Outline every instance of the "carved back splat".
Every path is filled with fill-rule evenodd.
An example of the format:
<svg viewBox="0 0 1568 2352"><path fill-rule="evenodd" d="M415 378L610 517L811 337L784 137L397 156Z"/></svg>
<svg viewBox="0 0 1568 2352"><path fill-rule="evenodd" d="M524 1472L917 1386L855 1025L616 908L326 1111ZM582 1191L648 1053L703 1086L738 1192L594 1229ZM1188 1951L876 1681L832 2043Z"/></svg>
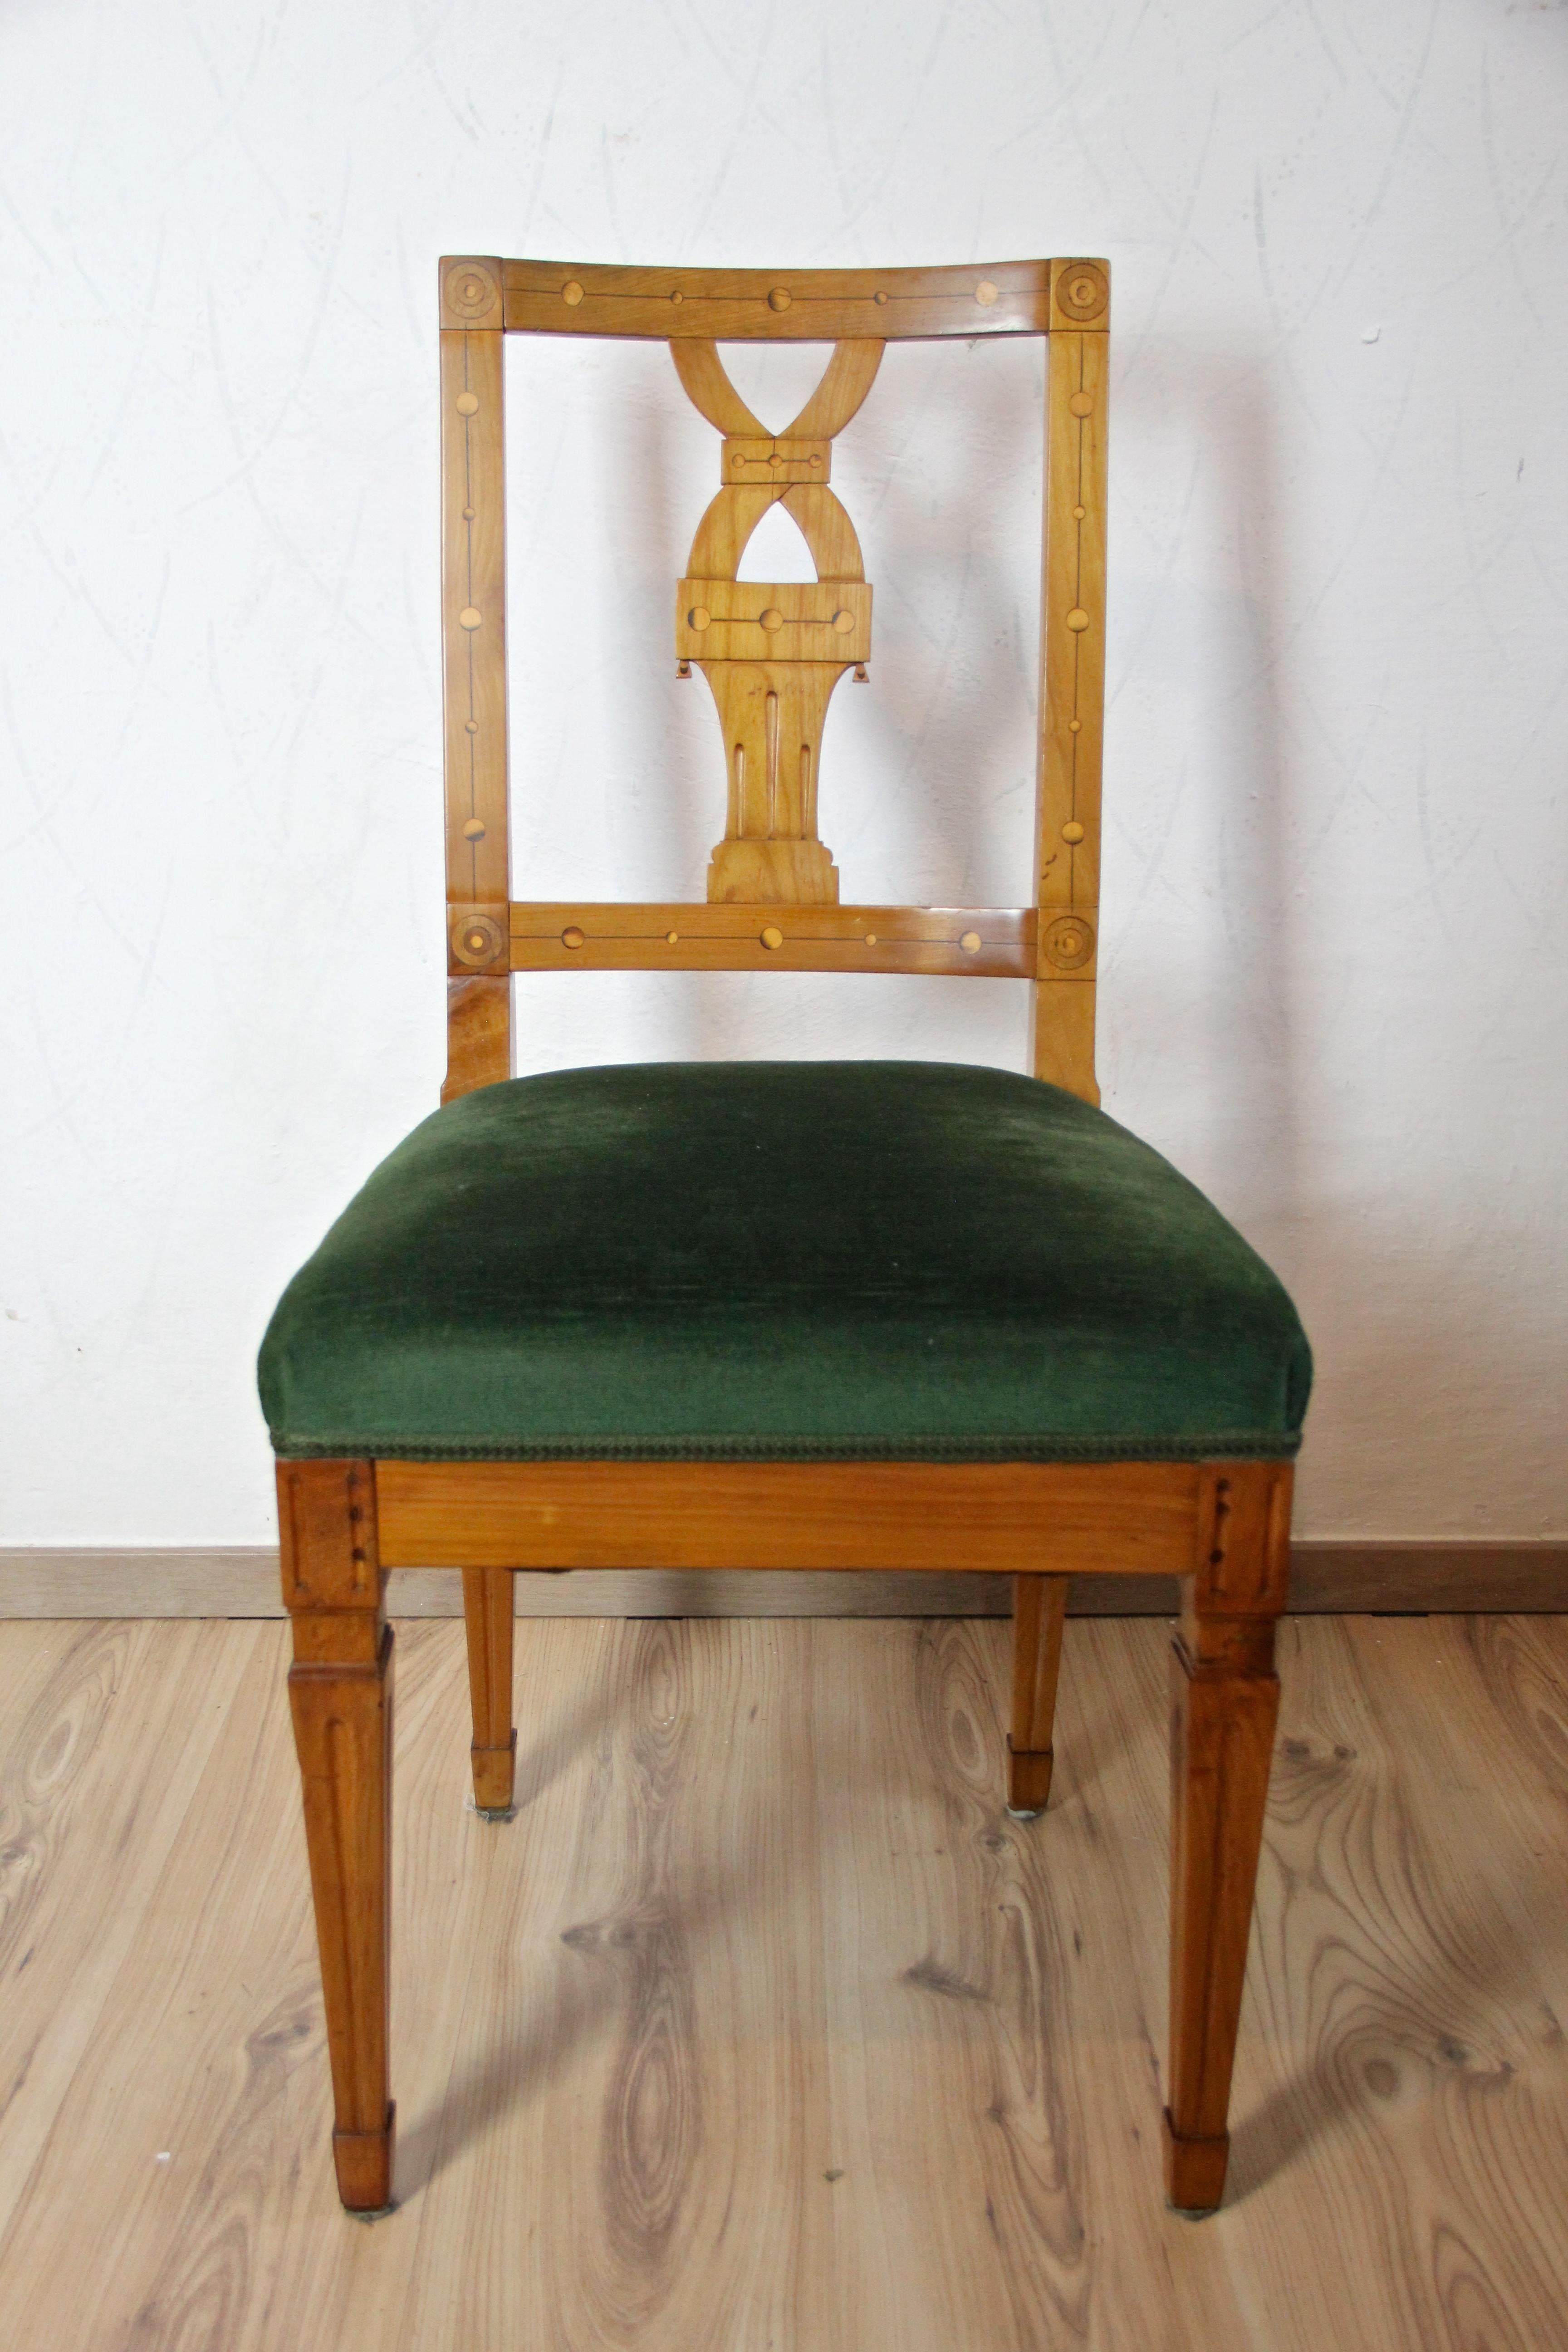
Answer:
<svg viewBox="0 0 1568 2352"><path fill-rule="evenodd" d="M870 657L871 594L851 520L829 486L832 440L858 411L872 384L884 351L882 341L840 341L815 393L784 433L771 436L734 390L713 341L689 337L670 343L677 372L694 405L722 435L721 487L700 523L677 597L677 656L700 668L713 694L724 739L728 776L727 835L714 849L706 881L710 903L837 903L838 872L817 835L817 789L821 741L828 700L844 670ZM801 530L818 573L815 584L742 583L735 576L745 548L762 518L777 501Z"/></svg>

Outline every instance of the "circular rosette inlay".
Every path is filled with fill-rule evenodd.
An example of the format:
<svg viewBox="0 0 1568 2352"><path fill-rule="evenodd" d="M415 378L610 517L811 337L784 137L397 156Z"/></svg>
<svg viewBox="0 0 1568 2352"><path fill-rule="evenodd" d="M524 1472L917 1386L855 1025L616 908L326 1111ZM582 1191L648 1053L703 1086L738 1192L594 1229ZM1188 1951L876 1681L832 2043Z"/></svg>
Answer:
<svg viewBox="0 0 1568 2352"><path fill-rule="evenodd" d="M1094 951L1095 937L1092 926L1080 916L1064 915L1053 919L1043 933L1041 946L1046 960L1056 969L1068 971L1079 969L1089 961Z"/></svg>
<svg viewBox="0 0 1568 2352"><path fill-rule="evenodd" d="M1057 300L1058 309L1073 320L1088 320L1099 316L1107 305L1109 289L1105 274L1092 263L1079 262L1070 266L1058 281Z"/></svg>
<svg viewBox="0 0 1568 2352"><path fill-rule="evenodd" d="M497 304L499 291L492 274L474 261L459 261L447 272L445 283L447 308L455 316L468 320L486 317Z"/></svg>
<svg viewBox="0 0 1568 2352"><path fill-rule="evenodd" d="M453 923L450 935L453 955L458 962L470 969L485 968L500 959L504 943L500 925L489 915L468 913Z"/></svg>

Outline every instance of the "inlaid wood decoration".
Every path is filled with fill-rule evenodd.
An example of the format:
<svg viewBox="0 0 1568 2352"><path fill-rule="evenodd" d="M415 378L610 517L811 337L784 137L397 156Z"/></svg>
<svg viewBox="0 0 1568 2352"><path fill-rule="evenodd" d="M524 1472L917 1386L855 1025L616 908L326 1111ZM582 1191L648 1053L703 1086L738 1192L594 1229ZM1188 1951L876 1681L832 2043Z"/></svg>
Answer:
<svg viewBox="0 0 1568 2352"><path fill-rule="evenodd" d="M892 271L677 270L457 257L441 263L444 583L449 1054L444 1100L510 1075L510 973L592 969L889 971L1014 978L1031 982L1033 1071L1097 1103L1093 1059L1104 652L1105 462L1109 274L1101 260L1040 261ZM713 847L700 903L511 902L508 869L503 377L500 354L505 331L667 340L684 391L719 436L720 488L699 522L675 599L675 655L682 672L700 672L712 694L723 761L722 835ZM831 486L833 445L872 391L889 343L995 335L1047 335L1037 851L1027 903L997 909L845 904L839 872L819 832L824 733L833 691L847 670L869 677L873 595L855 525ZM720 354L723 341L815 341L827 347L824 375L801 413L773 434L735 391ZM736 575L752 533L775 502L801 529L818 576L805 584L741 582Z"/></svg>
<svg viewBox="0 0 1568 2352"><path fill-rule="evenodd" d="M671 271L457 257L440 264L449 1099L510 1076L510 975L516 971L763 969L1010 975L1031 984L1034 1074L1097 1102L1093 1055L1103 706L1108 271L1094 259L880 272ZM392 2208L395 2126L388 2059L393 1633L385 1619L386 1574L404 1566L463 1570L472 1702L474 1805L491 1821L509 1818L516 1791L510 1579L524 1568L1014 1571L1016 1650L1005 1797L1013 1815L1037 1814L1049 1793L1067 1579L1085 1574L1177 1576L1184 1595L1172 1664L1172 1960L1164 2156L1169 2200L1190 2212L1215 2209L1226 2178L1228 2103L1278 1701L1273 1629L1285 1602L1292 1465L1221 1416L1171 1442L1131 1407L1127 1437L1072 1435L1062 1458L1013 1458L1013 1440L942 1433L941 1349L975 1352L970 1311L904 1292L901 1312L930 1317L931 1373L919 1372L932 1454L890 1442L885 1457L847 1422L820 1448L691 1435L689 1455L656 1437L535 1443L523 1409L505 1446L449 1439L458 1390L532 1335L521 1282L471 1354L434 1279L415 1344L386 1339L389 1365L439 1343L442 1392L386 1440L347 1441L340 1417L279 1448L282 1593L294 1625L291 1685L333 2083L336 2177L345 2207L370 2217ZM711 769L717 842L694 903L617 905L511 900L508 846L502 333L512 331L654 338L668 341L681 384L720 438L720 479L675 590L675 657L708 681L720 730ZM998 909L847 903L818 824L826 721L836 687L872 655L872 594L855 528L830 485L833 446L874 387L890 394L889 343L1002 333L1047 335L1037 841L1026 903ZM818 387L785 430L771 434L734 391L719 346L745 338L816 341L827 350ZM488 1113L518 1113L516 1096L445 1118L431 1161L461 1171L420 1192L410 1262L434 1267L431 1241L444 1218L478 1220ZM738 579L746 542L775 502L802 530L818 577L802 587ZM1281 1387L1304 1373L1305 1342L1281 1292ZM582 1276L589 1307L642 1293L619 1272ZM570 1202L583 1162L549 1142L551 1192ZM321 1284L321 1349L347 1307L337 1274ZM788 1333L771 1339L795 1380L819 1369ZM1047 1117L1087 1132L1096 1120L1025 1087ZM638 1265L640 1202L628 1203L619 1267ZM951 1990L947 1964L924 1959L902 1977ZM699 1353L717 1324L691 1321L679 1344ZM1126 1222L1109 1205L1107 1251L1122 1250ZM761 1216L771 1171L759 1160L750 1202ZM669 1362L637 1339L641 1380ZM1095 1333L1094 1281L1072 1329ZM821 1122L807 1139L827 1161L836 1136Z"/></svg>
<svg viewBox="0 0 1568 2352"><path fill-rule="evenodd" d="M721 486L699 527L677 599L676 647L682 663L697 665L712 689L723 738L729 782L726 837L714 850L706 886L710 901L837 903L838 874L816 831L819 753L829 698L847 668L866 664L870 656L871 597L853 523L829 485L833 438L858 410L874 381L885 347L879 339L840 341L812 399L782 435L772 436L734 391L713 341L693 339L670 345L680 380L698 410L722 434ZM816 584L763 584L736 580L739 562L757 525L776 501L800 527L818 574Z"/></svg>

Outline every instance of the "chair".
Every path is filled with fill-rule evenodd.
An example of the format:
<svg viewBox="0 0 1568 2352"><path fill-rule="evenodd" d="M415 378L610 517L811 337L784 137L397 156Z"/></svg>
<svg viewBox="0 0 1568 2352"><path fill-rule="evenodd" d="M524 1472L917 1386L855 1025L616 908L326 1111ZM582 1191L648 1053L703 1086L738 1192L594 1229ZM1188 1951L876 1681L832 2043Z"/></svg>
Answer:
<svg viewBox="0 0 1568 2352"><path fill-rule="evenodd" d="M463 1570L478 1808L504 1821L512 1798L512 1571L584 1567L1010 1570L1016 1601L1007 1807L1026 1816L1046 1806L1067 1582L1075 1573L1173 1572L1184 1594L1173 1656L1172 1953L1165 2181L1174 2206L1205 2211L1223 2195L1228 2095L1277 1706L1273 1629L1285 1601L1292 1471L1311 1371L1300 1323L1277 1279L1194 1187L1100 1111L1093 1068L1103 656L1108 270L1093 259L883 271L671 270L459 257L440 263L449 1068L439 1108L375 1172L283 1295L262 1348L259 1384L278 1459L283 1590L295 1640L289 1678L325 1996L341 2200L360 2214L388 2207L394 2169L387 2042L391 1657L385 1573L409 1564ZM720 490L701 520L675 601L675 657L707 678L722 728L729 808L700 904L517 904L509 900L501 336L503 332L667 339L682 386L722 438ZM871 657L872 599L854 528L829 485L833 442L868 394L888 341L1000 334L1048 337L1037 864L1027 908L949 909L846 904L817 825L819 751L831 693ZM1032 1075L913 1063L653 1065L510 1079L510 972L614 969L1002 974L1030 986ZM772 434L736 394L717 346L759 337L832 343L821 384L786 432ZM735 576L747 538L775 499L795 519L816 562L815 584L752 584Z"/></svg>

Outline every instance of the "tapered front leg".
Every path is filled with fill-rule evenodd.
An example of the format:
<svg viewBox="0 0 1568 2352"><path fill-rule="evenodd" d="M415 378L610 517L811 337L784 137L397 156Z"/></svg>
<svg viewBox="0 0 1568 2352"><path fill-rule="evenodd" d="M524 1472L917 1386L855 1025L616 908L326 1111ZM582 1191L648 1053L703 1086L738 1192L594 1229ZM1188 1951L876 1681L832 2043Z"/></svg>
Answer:
<svg viewBox="0 0 1568 2352"><path fill-rule="evenodd" d="M384 1580L377 1559L374 1465L364 1461L279 1462L278 1475L284 1596L295 1638L289 1692L300 1764L334 2098L333 2149L340 2198L351 2212L379 2213L391 2205L395 2111L388 2095L390 1828L393 1633L384 1615Z"/></svg>
<svg viewBox="0 0 1568 2352"><path fill-rule="evenodd" d="M471 1756L475 1807L492 1820L509 1818L512 1808L516 1738L512 1723L513 1621L513 1575L508 1569L468 1569L463 1571L464 1602L473 1724Z"/></svg>
<svg viewBox="0 0 1568 2352"><path fill-rule="evenodd" d="M1044 1810L1048 1798L1053 1767L1053 1727L1068 1584L1067 1576L1030 1574L1014 1577L1014 1663L1012 1721L1008 1743L1008 1811L1025 1817Z"/></svg>
<svg viewBox="0 0 1568 2352"><path fill-rule="evenodd" d="M1185 1584L1184 1612L1173 1658L1173 1812L1169 2105L1165 2116L1166 2186L1172 2205L1191 2211L1211 2210L1222 2200L1228 2155L1228 2104L1279 1699L1274 1657L1275 1623L1285 1599L1291 1493L1289 1465L1205 1465L1199 1566Z"/></svg>

